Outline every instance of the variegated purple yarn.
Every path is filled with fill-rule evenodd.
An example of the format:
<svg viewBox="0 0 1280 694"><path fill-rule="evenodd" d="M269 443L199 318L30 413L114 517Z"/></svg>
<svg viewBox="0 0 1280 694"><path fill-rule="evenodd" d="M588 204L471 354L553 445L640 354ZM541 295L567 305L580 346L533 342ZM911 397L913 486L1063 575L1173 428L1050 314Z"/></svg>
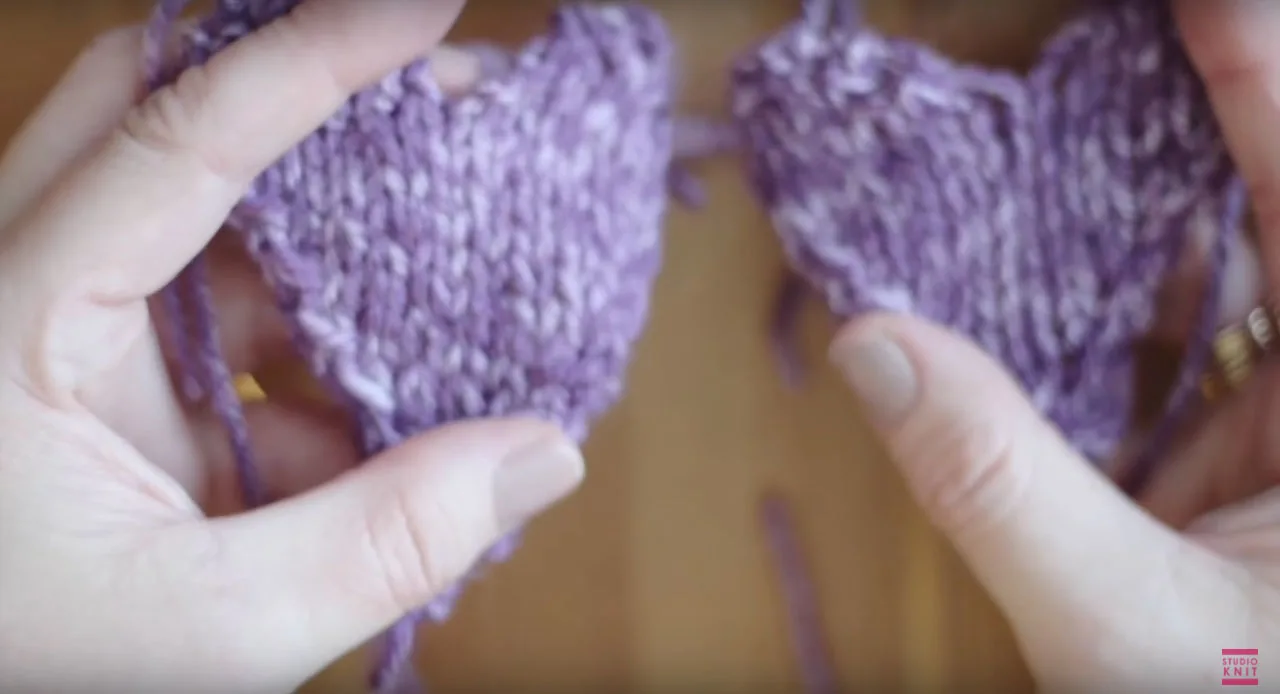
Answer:
<svg viewBox="0 0 1280 694"><path fill-rule="evenodd" d="M1113 457L1129 427L1134 396L1134 348L1153 323L1158 287L1181 258L1196 224L1215 227L1214 280L1153 451L1159 448L1194 397L1215 325L1218 288L1225 251L1242 223L1243 193L1203 89L1179 42L1171 12L1164 0L1101 2L1052 37L1027 76L957 64L920 44L883 37L861 25L850 3L809 1L803 18L740 58L733 73L732 109L747 151L750 182L770 214L791 265L840 317L872 310L908 312L942 323L967 335L1011 370L1035 403L1077 448L1100 463Z"/></svg>
<svg viewBox="0 0 1280 694"><path fill-rule="evenodd" d="M670 110L672 45L658 15L637 5L566 5L553 14L549 30L514 54L486 53L495 69L463 96L442 94L424 60L405 68L353 98L340 112L258 178L229 222L241 235L293 327L296 344L315 374L352 408L368 455L454 419L533 412L558 422L578 440L621 393L632 348L646 321L652 284L660 268L662 231L676 142ZM229 425L250 503L263 502L238 404L220 357L199 258L167 292L190 344L188 371ZM230 43L290 10L299 0L221 0L183 41L182 60L154 74L157 87L182 67L203 62ZM387 692L407 681L414 627L419 619L444 620L460 586L390 631L373 686ZM157 13L151 42L154 50L185 2L166 0ZM514 547L514 536L493 549L487 559L499 560Z"/></svg>

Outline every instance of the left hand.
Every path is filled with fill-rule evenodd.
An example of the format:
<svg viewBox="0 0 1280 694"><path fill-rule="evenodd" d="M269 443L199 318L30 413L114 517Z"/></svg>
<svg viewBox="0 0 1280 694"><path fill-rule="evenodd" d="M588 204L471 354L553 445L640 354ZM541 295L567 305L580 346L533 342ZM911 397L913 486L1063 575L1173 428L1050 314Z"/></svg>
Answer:
<svg viewBox="0 0 1280 694"><path fill-rule="evenodd" d="M555 426L528 420L484 421L438 429L348 471L357 461L343 417L323 407L277 398L250 406L250 425L265 479L280 502L246 513L235 504L233 468L221 428L209 415L185 409L172 390L146 301L207 245L255 175L325 121L355 91L428 51L440 82L467 82L479 70L474 61L436 47L463 1L407 2L312 0L289 16L235 44L137 106L141 30L114 31L84 54L0 161L0 634L0 692L286 692L452 585L494 541L576 487L584 471L578 450ZM270 355L288 352L288 341L263 287L241 258L220 247L212 257L224 348L235 370L248 370Z"/></svg>

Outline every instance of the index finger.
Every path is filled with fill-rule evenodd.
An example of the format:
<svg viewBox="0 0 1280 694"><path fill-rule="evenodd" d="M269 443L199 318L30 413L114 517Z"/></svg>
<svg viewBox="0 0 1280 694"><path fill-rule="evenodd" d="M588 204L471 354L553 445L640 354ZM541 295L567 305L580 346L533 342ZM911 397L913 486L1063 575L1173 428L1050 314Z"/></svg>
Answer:
<svg viewBox="0 0 1280 694"><path fill-rule="evenodd" d="M1178 0L1175 4L1178 22L1188 54L1204 82L1235 163L1248 188L1259 229L1259 247L1263 268L1268 278L1268 289L1280 279L1280 130L1275 126L1280 120L1280 3L1270 0Z"/></svg>
<svg viewBox="0 0 1280 694"><path fill-rule="evenodd" d="M141 298L163 287L212 237L255 176L325 122L351 95L435 47L461 10L464 0L308 0L286 15L218 52L207 64L186 70L173 84L157 91L131 113L105 146L46 200L23 225L22 262L57 269L52 284L79 277L79 290L107 303Z"/></svg>

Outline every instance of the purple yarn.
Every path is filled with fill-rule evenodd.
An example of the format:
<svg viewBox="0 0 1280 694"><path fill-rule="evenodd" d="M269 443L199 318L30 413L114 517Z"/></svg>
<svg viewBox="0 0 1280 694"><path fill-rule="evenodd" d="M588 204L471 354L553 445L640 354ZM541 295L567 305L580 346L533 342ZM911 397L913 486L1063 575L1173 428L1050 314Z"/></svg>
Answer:
<svg viewBox="0 0 1280 694"><path fill-rule="evenodd" d="M445 96L434 81L426 61L415 62L354 97L324 125L260 176L230 217L292 326L295 343L311 369L357 418L363 450L369 456L423 431L455 420L522 413L537 414L557 422L579 441L621 394L632 349L647 319L651 287L660 268L663 224L674 157L712 151L719 145L698 133L678 145L670 106L672 44L658 15L638 5L568 5L554 13L548 31L514 54L484 46L485 78L465 95ZM267 499L254 470L244 419L216 338L200 257L166 290L186 370L225 421L236 451L247 502L255 506ZM180 59L165 65L158 52L186 0L162 0L149 32L148 62L153 89L289 10L300 0L222 0L183 40ZM386 633L372 685L383 693L412 687L411 656L416 623L444 621L462 589L460 584ZM519 534L512 534L487 553L485 561L500 561L512 553ZM698 194L686 175L681 178L686 196Z"/></svg>
<svg viewBox="0 0 1280 694"><path fill-rule="evenodd" d="M775 567L789 622L791 640L806 694L835 694L840 691L838 674L832 660L829 643L825 637L817 592L802 552L790 506L782 496L775 492L769 492L761 500L759 512L760 521Z"/></svg>
<svg viewBox="0 0 1280 694"><path fill-rule="evenodd" d="M1100 4L1061 30L1045 47L1040 61L1027 76L955 64L923 45L883 37L860 25L851 2L835 17L829 0L808 2L804 18L741 57L733 72L732 109L747 150L750 184L770 213L789 262L839 317L875 310L915 313L966 334L1011 371L1035 403L1078 449L1099 463L1110 459L1130 426L1134 389L1134 347L1153 325L1158 288L1187 249L1188 232L1196 223L1217 224L1212 284L1152 454L1193 402L1218 317L1216 310L1224 253L1242 223L1242 191L1202 85L1181 47L1169 7L1164 1L1132 0Z"/></svg>
<svg viewBox="0 0 1280 694"><path fill-rule="evenodd" d="M514 54L482 46L486 78L466 96L444 96L421 60L353 98L342 111L260 177L231 217L293 326L296 343L312 370L356 415L368 455L442 423L474 417L530 411L555 419L581 441L592 423L620 396L631 349L646 320L651 287L660 264L667 191L691 203L703 195L676 159L747 147L752 186L768 207L792 265L839 316L876 309L914 312L963 331L1005 364L1073 444L1098 461L1109 458L1129 424L1134 343L1151 325L1159 283L1179 260L1194 220L1221 224L1201 323L1153 450L1157 451L1193 400L1212 334L1225 250L1243 217L1243 196L1201 86L1178 44L1167 6L1146 0L1113 3L1064 28L1027 78L953 64L922 46L880 37L862 27L851 1L809 0L803 19L743 58L733 71L736 132L671 121L671 44L657 16L637 6L568 6L555 13L549 32ZM166 290L189 395L207 398L227 423L248 504L265 503L238 401L218 345L202 257ZM299 0L223 0L184 40L181 60L163 66L157 49L186 0L161 0L147 52L153 89L296 5ZM416 690L411 661L416 623L444 621L464 588L461 583L386 633L372 684L381 692ZM519 542L516 533L494 546L486 561L503 561ZM792 306L801 294L793 282L785 300Z"/></svg>

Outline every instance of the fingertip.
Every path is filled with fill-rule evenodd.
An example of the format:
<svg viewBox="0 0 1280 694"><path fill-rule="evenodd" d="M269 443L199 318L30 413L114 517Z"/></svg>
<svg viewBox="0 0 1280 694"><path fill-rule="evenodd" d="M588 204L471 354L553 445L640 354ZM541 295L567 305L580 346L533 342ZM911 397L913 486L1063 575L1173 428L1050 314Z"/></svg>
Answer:
<svg viewBox="0 0 1280 694"><path fill-rule="evenodd" d="M895 330L895 321L885 316L872 316L849 323L837 336L829 348L829 359L842 375L846 383L860 401L873 424L882 431L890 431L899 427L911 414L919 397L920 383L918 366L910 354L909 344L905 344L900 330Z"/></svg>
<svg viewBox="0 0 1280 694"><path fill-rule="evenodd" d="M579 448L562 436L554 434L507 452L497 466L493 479L494 507L501 535L513 532L553 505L561 501L579 488L585 476L585 461Z"/></svg>
<svg viewBox="0 0 1280 694"><path fill-rule="evenodd" d="M289 24L305 27L301 33L322 45L343 48L340 52L325 52L325 56L337 57L331 65L337 79L348 89L356 89L417 58L439 49L438 45L457 20L466 0L434 0L427 2L416 0L317 0L299 5L286 20Z"/></svg>
<svg viewBox="0 0 1280 694"><path fill-rule="evenodd" d="M887 336L902 350L904 361L913 365L919 382L915 403L886 437L888 453L920 508L953 545L1017 629L1041 628L1034 616L1047 614L1062 623L1107 623L1117 575L1134 577L1135 587L1124 599L1139 598L1142 582L1159 578L1160 562L1175 539L1128 500L1072 447L1007 370L972 341L919 318L881 314L857 319L840 329L831 351L837 363L850 363L850 352ZM1099 574L1080 574L1079 567L1104 562L1110 570ZM878 377L882 378L891 370L881 363Z"/></svg>
<svg viewBox="0 0 1280 694"><path fill-rule="evenodd" d="M449 94L462 94L471 89L484 76L484 67L481 56L472 50L443 45L431 52L430 59L431 72L441 90Z"/></svg>
<svg viewBox="0 0 1280 694"><path fill-rule="evenodd" d="M1020 392L1012 377L1003 366L971 340L952 330L923 318L906 314L890 312L875 312L849 321L838 331L827 353L834 365L843 370L857 352L874 342L891 343L902 352L899 368L910 367L923 388L932 386L935 381L944 381L949 384L965 383L979 388L982 393L1002 394L998 401L1005 402ZM958 395L969 396L974 392L954 393L948 385L937 395L951 397Z"/></svg>
<svg viewBox="0 0 1280 694"><path fill-rule="evenodd" d="M873 311L846 320L837 331L833 338L829 355L830 357L841 346L850 344L873 334L898 329L902 324L910 321L909 317L896 313L884 311Z"/></svg>

